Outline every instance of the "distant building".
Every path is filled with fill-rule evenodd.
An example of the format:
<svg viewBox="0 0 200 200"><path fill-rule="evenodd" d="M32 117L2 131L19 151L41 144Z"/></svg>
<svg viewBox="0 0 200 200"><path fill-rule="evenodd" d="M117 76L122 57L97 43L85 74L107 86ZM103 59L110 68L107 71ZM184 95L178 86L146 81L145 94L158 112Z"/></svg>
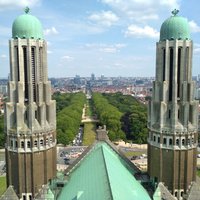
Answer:
<svg viewBox="0 0 200 200"><path fill-rule="evenodd" d="M6 157L7 179L7 186L12 185L14 190L19 198L25 200L29 200L33 199L43 184L47 184L50 180L56 176L56 104L54 100L51 100L51 84L48 80L47 73L47 44L43 37L43 30L40 21L35 17L29 14L29 9L25 8L25 14L18 16L13 23L12 30L12 39L9 41L11 70L10 75L10 79L8 83L8 101L5 106L5 115L6 125L5 129L6 133Z"/></svg>
<svg viewBox="0 0 200 200"><path fill-rule="evenodd" d="M172 13L173 15L162 24L160 32L160 40L157 44L156 71L156 79L153 85L153 93L149 108L148 123L149 132L148 143L148 174L156 187L162 181L176 199L199 199L200 197L191 198L193 195L188 196L188 193L194 189L192 189L196 180L197 144L198 146L198 101L195 100L194 95L195 83L192 79L192 54L193 48L192 41L190 37L189 26L187 19L177 15L178 11L174 10ZM199 194L199 188L195 191Z"/></svg>

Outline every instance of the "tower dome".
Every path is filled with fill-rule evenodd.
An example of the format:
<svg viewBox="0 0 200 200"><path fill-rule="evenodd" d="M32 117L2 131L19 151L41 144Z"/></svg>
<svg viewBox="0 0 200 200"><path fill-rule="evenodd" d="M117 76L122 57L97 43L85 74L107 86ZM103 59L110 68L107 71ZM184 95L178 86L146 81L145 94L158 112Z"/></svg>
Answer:
<svg viewBox="0 0 200 200"><path fill-rule="evenodd" d="M175 39L182 40L186 40L190 39L190 33L188 21L186 18L179 16L177 16L177 15L179 11L175 9L176 10L172 11L173 16L172 16L163 22L163 23L160 30L160 41L165 40L177 40Z"/></svg>
<svg viewBox="0 0 200 200"><path fill-rule="evenodd" d="M43 39L43 31L41 23L35 16L29 14L29 7L25 8L25 14L23 14L17 17L14 21L12 27L12 38L30 39Z"/></svg>

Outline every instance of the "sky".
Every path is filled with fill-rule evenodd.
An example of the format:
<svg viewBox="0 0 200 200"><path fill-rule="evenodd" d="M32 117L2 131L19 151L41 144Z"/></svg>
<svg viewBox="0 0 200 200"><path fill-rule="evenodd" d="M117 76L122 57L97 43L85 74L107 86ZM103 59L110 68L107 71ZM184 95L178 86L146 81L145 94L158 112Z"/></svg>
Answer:
<svg viewBox="0 0 200 200"><path fill-rule="evenodd" d="M18 0L0 0L0 78L8 77L9 71L9 49L8 42L12 36L12 24L16 17L24 13L24 9L27 5L31 10L31 14L37 17L41 22L43 27L45 39L48 45L48 71L49 77L72 77L79 75L82 77L90 77L93 72L97 76L116 77L120 76L131 77L144 77L155 76L156 43L159 39L160 28L165 19L171 16L171 11L176 8L180 10L179 15L187 18L189 22L191 33L191 37L194 43L193 56L193 75L200 75L200 24L199 1L195 0L185 1L187 0Z"/></svg>

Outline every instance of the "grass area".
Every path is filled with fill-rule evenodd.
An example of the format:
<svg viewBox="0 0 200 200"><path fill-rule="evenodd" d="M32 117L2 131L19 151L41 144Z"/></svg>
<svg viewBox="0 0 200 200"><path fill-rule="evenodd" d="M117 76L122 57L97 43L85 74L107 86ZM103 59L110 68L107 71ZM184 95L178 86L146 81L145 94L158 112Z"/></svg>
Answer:
<svg viewBox="0 0 200 200"><path fill-rule="evenodd" d="M197 176L199 176L200 178L200 169L197 169Z"/></svg>
<svg viewBox="0 0 200 200"><path fill-rule="evenodd" d="M91 100L87 100L86 107L86 116L92 117L93 116L93 112L91 104L91 101L90 103Z"/></svg>
<svg viewBox="0 0 200 200"><path fill-rule="evenodd" d="M0 177L0 198L1 196L5 191L6 189L6 177L4 176L2 177Z"/></svg>
<svg viewBox="0 0 200 200"><path fill-rule="evenodd" d="M95 128L96 130L96 123L84 123L84 129L83 140L82 144L85 146L89 146L90 145L95 141L96 135Z"/></svg>
<svg viewBox="0 0 200 200"><path fill-rule="evenodd" d="M148 152L144 151L123 151L124 155L129 158L133 156L139 156L143 154L146 154Z"/></svg>

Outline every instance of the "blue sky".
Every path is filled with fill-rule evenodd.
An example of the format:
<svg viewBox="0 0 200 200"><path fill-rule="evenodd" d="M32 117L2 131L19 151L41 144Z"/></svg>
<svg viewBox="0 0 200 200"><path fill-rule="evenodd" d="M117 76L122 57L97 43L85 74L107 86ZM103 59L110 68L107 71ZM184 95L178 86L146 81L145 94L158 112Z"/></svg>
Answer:
<svg viewBox="0 0 200 200"><path fill-rule="evenodd" d="M12 31L12 23L17 16L23 13L23 8L28 5L31 9L31 14L39 18L43 26L45 38L48 43L48 67L49 77L72 77L76 75L85 76L90 76L93 72L97 77L103 74L106 76L155 76L155 67L156 43L159 39L159 32L162 22L171 15L171 11L175 8L180 10L179 15L187 17L191 28L191 36L194 42L193 65L193 75L200 74L200 26L199 1L195 0L185 1L187 0L18 0L0 0L0 77L7 77L9 72L9 58L8 41L11 37Z"/></svg>

